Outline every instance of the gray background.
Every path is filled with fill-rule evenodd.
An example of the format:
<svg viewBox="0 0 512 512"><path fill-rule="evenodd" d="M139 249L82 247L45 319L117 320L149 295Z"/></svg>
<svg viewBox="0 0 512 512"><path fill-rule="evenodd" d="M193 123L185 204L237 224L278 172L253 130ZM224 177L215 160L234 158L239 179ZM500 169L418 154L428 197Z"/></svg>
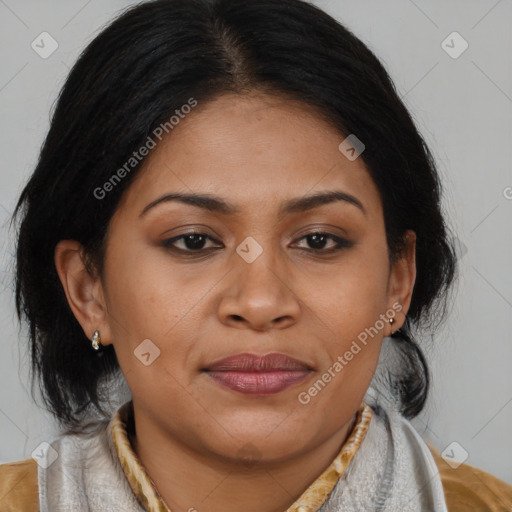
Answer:
<svg viewBox="0 0 512 512"><path fill-rule="evenodd" d="M413 423L426 440L441 452L453 442L469 454L465 462L483 469L512 484L512 346L510 333L512 326L512 231L509 223L512 215L512 2L505 0L424 1L416 0L371 1L319 0L313 2L334 16L368 44L385 65L436 158L444 184L444 206L451 225L458 238L461 256L461 273L449 319L432 341L423 340L433 373L432 395L424 412ZM48 414L32 402L29 393L27 337L25 329L20 330L15 316L11 281L13 237L5 224L21 188L35 166L40 147L49 124L49 114L68 70L82 49L117 11L135 2L116 0L22 0L0 0L1 72L0 76L1 146L0 200L1 250L0 317L3 333L0 348L0 463L28 458L39 444L55 435L55 426ZM45 30L58 42L58 48L47 60L40 57L30 45ZM456 30L470 45L456 60L445 52L441 43ZM461 48L460 40L447 39L454 52Z"/></svg>

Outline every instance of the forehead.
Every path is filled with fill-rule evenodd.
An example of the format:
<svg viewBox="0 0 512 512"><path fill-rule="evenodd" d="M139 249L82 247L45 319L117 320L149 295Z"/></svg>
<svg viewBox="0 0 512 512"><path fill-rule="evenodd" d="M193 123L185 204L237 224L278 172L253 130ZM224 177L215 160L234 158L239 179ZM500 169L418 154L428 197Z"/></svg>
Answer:
<svg viewBox="0 0 512 512"><path fill-rule="evenodd" d="M324 119L311 106L287 98L254 94L243 96L229 93L203 105L199 104L192 112L182 118L169 134L165 135L147 157L139 174L127 191L125 201L139 209L166 192L207 193L222 197L241 208L267 208L284 200L331 189L340 190L359 197L370 209L380 209L378 192L361 158L351 161L338 149L345 136Z"/></svg>

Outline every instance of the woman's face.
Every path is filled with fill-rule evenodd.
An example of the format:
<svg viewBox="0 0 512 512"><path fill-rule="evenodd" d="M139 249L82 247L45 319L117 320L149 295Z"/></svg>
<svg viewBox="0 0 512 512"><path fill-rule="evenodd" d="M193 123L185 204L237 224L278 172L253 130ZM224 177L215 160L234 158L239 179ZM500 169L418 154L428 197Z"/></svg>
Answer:
<svg viewBox="0 0 512 512"><path fill-rule="evenodd" d="M103 282L95 280L90 295L96 306L76 306L81 299L74 300L74 311L88 336L99 328L104 346L112 342L123 373L132 392L137 420L152 424L154 429L194 450L227 459L240 457L250 445L257 459L278 461L309 451L342 431L352 421L372 378L383 338L402 325L415 279L413 233L405 256L390 268L382 206L378 191L361 158L350 160L338 149L344 137L307 107L256 94L248 96L225 95L192 111L150 153L141 172L125 193L109 227ZM258 377L248 373L206 371L215 361L241 353L260 355L280 353L304 363L310 371L276 372ZM158 200L170 194L209 196L203 201ZM311 195L340 193L324 201L307 200ZM386 320L395 317L393 326Z"/></svg>

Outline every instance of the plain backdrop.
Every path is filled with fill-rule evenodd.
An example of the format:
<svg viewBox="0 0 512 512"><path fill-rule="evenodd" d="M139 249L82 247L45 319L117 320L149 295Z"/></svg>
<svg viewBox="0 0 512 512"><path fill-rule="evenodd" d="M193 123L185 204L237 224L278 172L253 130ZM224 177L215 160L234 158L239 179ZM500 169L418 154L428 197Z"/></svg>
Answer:
<svg viewBox="0 0 512 512"><path fill-rule="evenodd" d="M426 409L412 422L423 437L440 451L454 449L458 457L512 484L512 257L512 1L480 0L421 1L417 0L318 0L313 3L330 13L362 39L383 62L436 158L444 185L444 206L450 226L456 234L461 260L460 276L449 319L433 339L422 340L432 371L433 387ZM67 73L83 48L116 13L136 2L117 0L0 0L1 75L0 84L1 138L0 204L1 246L0 320L3 332L0 344L0 463L28 458L41 442L51 438L57 429L50 416L32 401L29 393L27 336L16 320L12 284L12 259L14 236L5 226L21 189L37 162L38 153L49 124L50 112ZM42 58L30 45L47 31L59 46L49 58Z"/></svg>

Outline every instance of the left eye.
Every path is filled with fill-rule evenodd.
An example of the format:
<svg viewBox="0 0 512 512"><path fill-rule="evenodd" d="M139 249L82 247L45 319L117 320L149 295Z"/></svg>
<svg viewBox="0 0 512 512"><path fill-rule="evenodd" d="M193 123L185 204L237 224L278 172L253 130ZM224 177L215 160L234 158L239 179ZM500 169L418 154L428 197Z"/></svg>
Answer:
<svg viewBox="0 0 512 512"><path fill-rule="evenodd" d="M315 233L310 233L298 240L308 240L308 243L314 247L310 248L311 249L306 248L306 250L311 250L315 252L333 252L351 246L350 242L346 240L336 236L329 233L319 232L313 232ZM329 248L325 250L326 241L330 239L330 240L335 242L335 244Z"/></svg>

